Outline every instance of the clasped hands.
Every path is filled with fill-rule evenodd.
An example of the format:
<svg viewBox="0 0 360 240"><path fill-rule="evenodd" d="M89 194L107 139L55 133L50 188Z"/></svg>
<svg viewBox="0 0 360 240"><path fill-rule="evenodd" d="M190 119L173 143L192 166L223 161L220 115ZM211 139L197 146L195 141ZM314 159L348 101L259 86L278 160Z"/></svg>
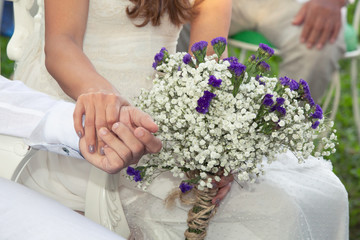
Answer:
<svg viewBox="0 0 360 240"><path fill-rule="evenodd" d="M149 115L137 108L131 105L117 94L113 93L96 92L79 95L74 112L74 127L80 138L79 146L81 152L85 159L95 166L109 173L117 173L122 169L132 164L136 164L143 155L150 153L156 153L160 151L162 147L161 140L153 135L158 131L158 126ZM226 177L222 177L220 182L217 182L215 187L219 189L217 194L212 201L213 204L218 204L226 195L229 192L233 179L232 175Z"/></svg>

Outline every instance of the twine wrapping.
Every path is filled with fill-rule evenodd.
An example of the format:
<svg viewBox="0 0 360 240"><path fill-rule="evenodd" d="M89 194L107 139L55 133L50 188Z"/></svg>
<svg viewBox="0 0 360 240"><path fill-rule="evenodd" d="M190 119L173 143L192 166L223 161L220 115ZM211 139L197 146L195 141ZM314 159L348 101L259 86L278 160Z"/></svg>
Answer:
<svg viewBox="0 0 360 240"><path fill-rule="evenodd" d="M195 203L192 209L190 209L188 213L188 217L187 221L188 227L184 234L187 240L201 240L205 239L207 227L208 227L210 220L216 213L216 206L212 204L212 200L214 196L216 196L218 189L208 189L206 188L202 191L195 188L194 190L196 198L195 199Z"/></svg>
<svg viewBox="0 0 360 240"><path fill-rule="evenodd" d="M190 191L183 194L179 188L172 191L165 200L166 207L170 208L174 205L175 199L179 198L182 203L188 205L193 205L193 207L189 210L188 215L187 223L188 227L184 234L186 240L201 240L205 239L206 235L206 231L209 224L211 218L215 215L217 207L212 204L212 200L216 195L219 189L212 189L206 188L202 190L197 189L197 186L193 186L195 187ZM189 178L193 177L197 174L194 172L187 173ZM190 192L194 193L191 198Z"/></svg>

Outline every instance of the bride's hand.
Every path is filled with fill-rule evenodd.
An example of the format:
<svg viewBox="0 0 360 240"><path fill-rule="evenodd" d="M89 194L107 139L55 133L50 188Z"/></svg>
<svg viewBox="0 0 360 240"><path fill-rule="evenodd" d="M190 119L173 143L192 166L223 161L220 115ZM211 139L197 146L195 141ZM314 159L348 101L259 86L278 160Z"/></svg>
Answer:
<svg viewBox="0 0 360 240"><path fill-rule="evenodd" d="M109 173L115 173L128 166L137 163L144 154L160 152L162 145L161 141L152 134L158 130L158 126L153 121L150 116L134 107L128 106L123 106L121 110L120 116L123 116L122 122L118 122L114 124L111 131L104 127L99 130L99 137L105 142L104 152L105 156L98 153L90 154L87 150L87 145L84 138L80 138L80 149L84 157L95 166Z"/></svg>
<svg viewBox="0 0 360 240"><path fill-rule="evenodd" d="M234 178L232 174L231 174L227 176L222 176L220 181L218 182L213 182L214 187L219 189L218 190L217 194L212 200L212 204L216 205L218 206L221 200L223 200L229 191L230 191L232 182L233 182Z"/></svg>
<svg viewBox="0 0 360 240"><path fill-rule="evenodd" d="M74 125L76 133L78 134L80 138L85 136L85 140L87 145L87 151L92 154L96 152L103 155L103 150L104 144L103 140L99 136L99 130L104 127L110 129L114 123L118 121L120 112L122 107L130 104L127 101L120 97L118 93L110 92L98 91L96 92L91 92L80 95L77 99L76 106L74 112ZM83 115L84 117L84 127L83 124Z"/></svg>

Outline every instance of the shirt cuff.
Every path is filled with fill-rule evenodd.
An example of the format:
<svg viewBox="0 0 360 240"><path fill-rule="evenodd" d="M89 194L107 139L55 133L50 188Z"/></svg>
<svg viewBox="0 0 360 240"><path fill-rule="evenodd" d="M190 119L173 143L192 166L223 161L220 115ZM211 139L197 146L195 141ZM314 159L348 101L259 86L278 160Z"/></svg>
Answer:
<svg viewBox="0 0 360 240"><path fill-rule="evenodd" d="M72 103L60 101L48 111L31 134L29 138L26 139L26 143L32 147L58 153L64 155L70 156L78 158L83 158L80 152L79 147L79 139L74 128L73 115L75 105Z"/></svg>

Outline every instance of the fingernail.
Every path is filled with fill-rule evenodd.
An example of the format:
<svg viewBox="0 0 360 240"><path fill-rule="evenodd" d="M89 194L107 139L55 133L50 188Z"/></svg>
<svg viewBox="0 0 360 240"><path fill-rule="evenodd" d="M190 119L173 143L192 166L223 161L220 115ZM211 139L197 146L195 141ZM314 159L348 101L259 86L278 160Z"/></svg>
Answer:
<svg viewBox="0 0 360 240"><path fill-rule="evenodd" d="M100 153L101 155L105 155L104 150L104 148L102 146L100 149Z"/></svg>
<svg viewBox="0 0 360 240"><path fill-rule="evenodd" d="M77 134L80 139L82 136L82 132L80 131L78 131Z"/></svg>
<svg viewBox="0 0 360 240"><path fill-rule="evenodd" d="M139 137L143 137L144 135L144 131L143 130L139 130L136 132L136 136Z"/></svg>
<svg viewBox="0 0 360 240"><path fill-rule="evenodd" d="M94 153L94 145L89 145L89 151L90 153Z"/></svg>
<svg viewBox="0 0 360 240"><path fill-rule="evenodd" d="M99 131L100 134L102 135L106 135L108 131L107 130L106 128L101 128Z"/></svg>
<svg viewBox="0 0 360 240"><path fill-rule="evenodd" d="M317 47L319 49L323 48L322 47L322 44L318 44Z"/></svg>
<svg viewBox="0 0 360 240"><path fill-rule="evenodd" d="M113 123L112 129L114 129L114 130L118 128L119 127L119 123L118 122L114 124Z"/></svg>

